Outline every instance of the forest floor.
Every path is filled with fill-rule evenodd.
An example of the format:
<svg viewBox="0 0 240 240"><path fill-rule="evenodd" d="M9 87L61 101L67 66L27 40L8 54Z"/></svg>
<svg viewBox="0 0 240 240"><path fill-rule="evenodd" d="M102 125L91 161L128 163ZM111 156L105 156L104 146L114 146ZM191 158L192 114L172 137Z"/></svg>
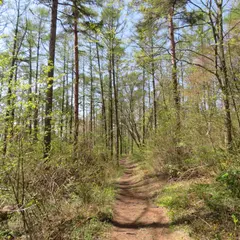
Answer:
<svg viewBox="0 0 240 240"><path fill-rule="evenodd" d="M120 180L117 182L118 192L117 198L113 210L112 230L109 237L112 240L185 240L190 240L190 238L184 230L173 228L169 219L166 208L154 206L152 199L166 182L165 176L152 176L148 175L141 178L139 175L138 166L123 159L121 163L125 169L124 173Z"/></svg>

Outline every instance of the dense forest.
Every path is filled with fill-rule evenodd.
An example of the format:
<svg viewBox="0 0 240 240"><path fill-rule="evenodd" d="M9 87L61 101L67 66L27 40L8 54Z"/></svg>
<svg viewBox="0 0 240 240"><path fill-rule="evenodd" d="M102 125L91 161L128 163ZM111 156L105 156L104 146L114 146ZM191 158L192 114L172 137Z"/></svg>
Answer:
<svg viewBox="0 0 240 240"><path fill-rule="evenodd" d="M136 192L126 191L126 186L133 188L138 181L152 183L142 188L149 192L152 185L156 186L155 194L147 199L160 211L167 211L169 228L186 232L188 236L181 239L202 239L235 240L240 239L240 28L240 2L236 0L65 0L2 0L0 4L0 165L0 239L56 239L75 239L92 240L101 239L124 240L157 239L176 240L180 238L157 232L161 228L167 228L167 223L134 225L119 223L115 207L119 191L125 195L125 216L136 210L128 207L131 201L137 201ZM141 235L141 229L156 229L155 236L148 230L147 235ZM123 230L124 238L111 228ZM135 182L128 178L129 173Z"/></svg>

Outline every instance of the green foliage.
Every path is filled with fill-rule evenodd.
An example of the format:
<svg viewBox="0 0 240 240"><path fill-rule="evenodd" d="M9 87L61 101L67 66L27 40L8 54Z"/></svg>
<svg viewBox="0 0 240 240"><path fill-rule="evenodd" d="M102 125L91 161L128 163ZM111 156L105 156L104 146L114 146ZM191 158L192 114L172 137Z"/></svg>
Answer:
<svg viewBox="0 0 240 240"><path fill-rule="evenodd" d="M0 239L5 240L12 239L12 236L15 235L14 232L12 232L8 230L1 230L1 226L0 229Z"/></svg>
<svg viewBox="0 0 240 240"><path fill-rule="evenodd" d="M80 228L77 228L73 229L73 231L71 235L71 240L93 240L95 239L102 234L104 230L109 227L107 223L102 222L97 218L92 218Z"/></svg>
<svg viewBox="0 0 240 240"><path fill-rule="evenodd" d="M231 216L233 221L236 227L237 223L238 225L239 220L233 213L232 216Z"/></svg>
<svg viewBox="0 0 240 240"><path fill-rule="evenodd" d="M173 226L178 226L178 223L187 224L191 227L192 231L191 235L195 237L194 239L210 239L221 239L235 239L236 235L239 230L240 206L240 202L239 198L233 196L230 190L218 182L208 183L204 183L205 179L182 181L169 183L161 190L156 200L156 204L159 206L166 207L169 211Z"/></svg>
<svg viewBox="0 0 240 240"><path fill-rule="evenodd" d="M192 191L196 192L197 193L199 198L204 200L204 201L209 208L211 210L218 215L219 221L220 219L225 220L230 220L232 219L232 215L238 216L238 214L240 210L239 203L240 203L240 199L237 198L232 195L231 191L229 191L226 187L221 184L217 183L212 183L214 184L198 184L193 187Z"/></svg>
<svg viewBox="0 0 240 240"><path fill-rule="evenodd" d="M143 163L146 159L146 149L135 149L135 150L131 156L131 160L133 160L135 162Z"/></svg>
<svg viewBox="0 0 240 240"><path fill-rule="evenodd" d="M171 218L176 219L182 215L185 214L190 204L190 200L188 195L190 187L190 184L186 182L180 182L178 183L174 183L166 185L161 191L158 196L156 200L157 205L165 207L167 207L170 212Z"/></svg>
<svg viewBox="0 0 240 240"><path fill-rule="evenodd" d="M26 1L10 1L9 9L2 9L3 19L7 21L7 15L11 16L11 24L2 24L0 63L0 105L2 111L0 115L0 147L2 148L6 137L8 144L7 154L3 157L0 175L0 207L8 204L23 208L27 218L16 212L12 213L7 226L0 230L0 236L33 234L32 239L96 239L112 217L111 204L116 193L111 181L119 175L120 170L116 166L110 150L106 148L106 140L115 144L117 120L114 111L118 109L122 151L134 150L131 157L142 169L166 176L171 182L166 185L158 196L157 204L169 208L175 218L193 213L202 218L206 231L214 224L228 223L230 230L233 224L236 230L239 225L240 172L238 149L240 145L239 140L238 108L239 102L239 48L238 3L227 2L224 8L230 6L228 13L223 9L226 25L223 26L225 36L223 44L227 59L222 59L219 42L215 45L212 31L217 32L217 42L220 35L220 21L216 3L197 6L185 0L152 0L134 1L130 4L134 11L129 20L137 22L135 26L126 22L129 17L126 1L115 1L84 0L76 2L78 10L80 73L79 104L79 139L77 147L77 160L73 161L72 133L74 128L74 83L74 44L72 32L74 6L66 4L61 6L62 15L58 15L59 22L58 26L55 67L52 62L47 66L48 51L45 41L49 41L50 37L45 26L49 21L50 8L36 6L34 1L28 6ZM42 160L45 115L46 85L52 82L54 91L53 98L51 155L47 161ZM226 81L223 76L229 76L230 110L235 152L227 153L225 146L225 134L223 130L225 114L223 93ZM171 60L177 61L178 90L181 96L180 106L181 132L176 131L176 111L171 81ZM176 59L170 50L168 19L171 9L173 15L176 46ZM153 95L155 91L158 128L154 129L154 108ZM37 140L33 134L33 125L37 109ZM221 63L226 62L227 73L223 74L224 67L214 63L216 59ZM109 90L114 79L117 84L116 94ZM104 110L107 117L107 134L102 119ZM15 22L19 22L18 33L13 38ZM46 78L54 66L55 78ZM16 45L17 56L11 56L13 45ZM213 226L214 237L220 239L220 234ZM201 214L209 213L215 217L209 220ZM209 17L213 13L213 26L209 25ZM89 131L90 119L94 126L93 132ZM100 89L100 77L103 77L103 89ZM95 43L99 46L99 60L97 54ZM101 96L106 102L103 110ZM194 63L202 66L201 70L197 67ZM15 19L17 11L21 15ZM220 79L216 80L215 71ZM91 88L90 79L94 80ZM108 139L113 132L113 139ZM91 55L88 48L91 44ZM37 40L39 34L39 50Z"/></svg>
<svg viewBox="0 0 240 240"><path fill-rule="evenodd" d="M236 4L231 10L229 14L227 14L224 20L228 23L231 23L233 21L238 21L240 17L239 10L240 6L239 2L236 2Z"/></svg>
<svg viewBox="0 0 240 240"><path fill-rule="evenodd" d="M108 225L107 223L112 217L111 205L114 200L115 192L112 182L119 174L118 169L107 157L103 158L96 149L92 149L76 162L73 162L71 154L72 146L65 142L61 142L56 138L54 138L52 152L52 156L49 162L45 163L41 160L42 152L41 145L37 142L34 147L30 142L23 141L24 144L14 144L9 146L9 151L12 157L7 157L4 171L1 171L0 180L1 189L0 200L0 206L11 205L16 206L16 199L11 189L13 188L17 189L20 200L24 195L24 204L22 207L30 214L38 216L30 221L35 225L31 227L31 231L35 239L41 236L48 239L55 235L67 239L93 239L101 233ZM2 231L7 233L12 230L14 237L16 232L21 235L25 235L21 223L21 215L17 213L13 213L12 217L8 219L9 225L4 227ZM22 180L17 177L22 172L19 172L19 158L24 151L24 159L23 163L24 171L24 190L18 188L19 184L22 184Z"/></svg>
<svg viewBox="0 0 240 240"><path fill-rule="evenodd" d="M236 169L231 169L226 172L222 173L217 179L220 183L224 184L227 188L228 189L233 193L233 195L240 198L240 170Z"/></svg>
<svg viewBox="0 0 240 240"><path fill-rule="evenodd" d="M204 14L200 11L184 11L181 15L183 22L185 22L191 26L193 26L200 23L204 20Z"/></svg>

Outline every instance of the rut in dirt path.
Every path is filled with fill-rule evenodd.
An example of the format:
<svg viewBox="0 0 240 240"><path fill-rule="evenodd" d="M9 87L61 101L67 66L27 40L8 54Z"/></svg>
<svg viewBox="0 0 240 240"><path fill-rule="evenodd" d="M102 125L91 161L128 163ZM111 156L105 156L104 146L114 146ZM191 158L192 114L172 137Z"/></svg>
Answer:
<svg viewBox="0 0 240 240"><path fill-rule="evenodd" d="M125 168L124 176L118 181L117 186L119 190L116 202L114 208L114 214L112 223L113 227L110 240L179 240L181 239L186 240L190 239L184 231L170 231L170 223L165 209L155 206L150 202L156 192L165 182L164 178L159 178L147 176L144 180L140 180L136 173L137 171L137 164L128 163L127 160L122 160L121 163Z"/></svg>

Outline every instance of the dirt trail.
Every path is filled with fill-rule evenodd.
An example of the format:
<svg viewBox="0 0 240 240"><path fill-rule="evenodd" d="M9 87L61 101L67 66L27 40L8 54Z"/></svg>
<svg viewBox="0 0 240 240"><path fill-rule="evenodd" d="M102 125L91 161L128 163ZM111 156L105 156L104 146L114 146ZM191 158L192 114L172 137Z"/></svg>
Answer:
<svg viewBox="0 0 240 240"><path fill-rule="evenodd" d="M116 202L114 207L113 226L110 239L113 240L184 240L190 240L187 233L183 231L176 231L170 230L170 226L166 211L164 208L160 208L153 205L150 200L162 184L164 184L164 180L149 177L144 180L139 180L135 173L137 169L136 165L129 163L125 160L121 162L125 167L125 171L123 176L117 183L119 190Z"/></svg>

